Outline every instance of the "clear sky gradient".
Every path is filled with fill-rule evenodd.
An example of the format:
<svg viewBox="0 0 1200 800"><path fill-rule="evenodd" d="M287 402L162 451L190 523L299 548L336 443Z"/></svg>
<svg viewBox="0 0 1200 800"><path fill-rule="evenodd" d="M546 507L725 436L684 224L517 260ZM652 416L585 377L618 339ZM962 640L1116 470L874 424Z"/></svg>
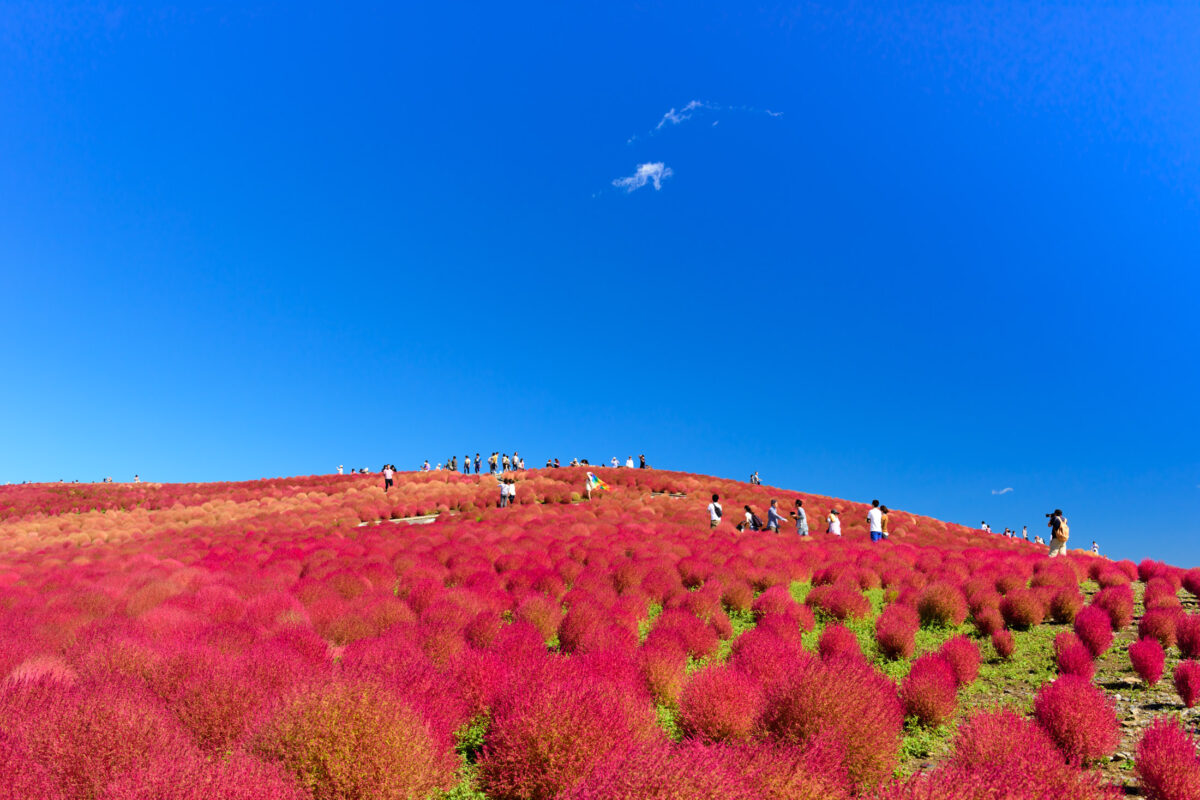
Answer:
<svg viewBox="0 0 1200 800"><path fill-rule="evenodd" d="M888 505L965 523L1044 530L1044 512L1063 507L1077 543L1117 556L1200 565L1198 391L1200 387L1200 10L1193 4L755 4L697 2L477 3L105 5L0 2L0 480L215 480L312 473L518 448L531 462L646 454L653 465L745 479L756 468L766 483Z"/></svg>

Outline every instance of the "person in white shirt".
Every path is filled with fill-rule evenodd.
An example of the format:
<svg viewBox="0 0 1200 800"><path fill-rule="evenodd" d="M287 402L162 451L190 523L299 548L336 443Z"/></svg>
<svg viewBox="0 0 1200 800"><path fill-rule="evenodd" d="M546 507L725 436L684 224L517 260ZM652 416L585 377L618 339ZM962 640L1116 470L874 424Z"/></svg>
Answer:
<svg viewBox="0 0 1200 800"><path fill-rule="evenodd" d="M634 468L634 461L632 456L628 456L625 466L628 468Z"/></svg>
<svg viewBox="0 0 1200 800"><path fill-rule="evenodd" d="M390 465L386 465L383 470L383 474L385 487L385 493L388 492L393 485L393 481L394 471Z"/></svg>
<svg viewBox="0 0 1200 800"><path fill-rule="evenodd" d="M1093 540L1092 546L1091 550L1093 554L1098 555L1099 553L1097 541Z"/></svg>
<svg viewBox="0 0 1200 800"><path fill-rule="evenodd" d="M840 513L837 508L831 510L826 520L828 525L827 532L832 535L837 536L842 536L841 530Z"/></svg>
<svg viewBox="0 0 1200 800"><path fill-rule="evenodd" d="M343 473L343 465L338 465L337 470L337 474L342 475Z"/></svg>
<svg viewBox="0 0 1200 800"><path fill-rule="evenodd" d="M508 501L510 505L515 503L516 489L515 478L510 480L508 488L508 495L509 499Z"/></svg>
<svg viewBox="0 0 1200 800"><path fill-rule="evenodd" d="M498 481L500 488L500 500L499 507L504 508L509 504L509 488L508 479L503 478Z"/></svg>
<svg viewBox="0 0 1200 800"><path fill-rule="evenodd" d="M797 499L795 502L795 509L791 514L795 519L798 536L808 537L809 533L806 511L803 506L803 500Z"/></svg>
<svg viewBox="0 0 1200 800"><path fill-rule="evenodd" d="M710 528L716 528L721 520L723 513L722 507L719 502L719 496L716 494L712 494L712 501L707 507L710 518Z"/></svg>
<svg viewBox="0 0 1200 800"><path fill-rule="evenodd" d="M612 467L617 468L619 467L619 463L618 458L614 456L611 460Z"/></svg>
<svg viewBox="0 0 1200 800"><path fill-rule="evenodd" d="M140 476L136 474L135 473L134 479L134 483L140 483Z"/></svg>
<svg viewBox="0 0 1200 800"><path fill-rule="evenodd" d="M1024 540L1028 541L1028 530L1027 525L1023 525L1022 535Z"/></svg>
<svg viewBox="0 0 1200 800"><path fill-rule="evenodd" d="M872 501L872 507L867 514L867 520L869 524L870 536L872 542L877 542L881 541L883 537L882 528L882 514L879 500L876 499Z"/></svg>

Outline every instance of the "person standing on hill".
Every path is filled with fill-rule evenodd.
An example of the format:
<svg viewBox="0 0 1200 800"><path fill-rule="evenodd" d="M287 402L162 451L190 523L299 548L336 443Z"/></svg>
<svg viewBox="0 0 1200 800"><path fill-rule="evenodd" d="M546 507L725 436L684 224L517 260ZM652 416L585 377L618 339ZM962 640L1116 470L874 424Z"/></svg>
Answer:
<svg viewBox="0 0 1200 800"><path fill-rule="evenodd" d="M751 485L761 485L761 480L758 471L756 471L751 474L750 481Z"/></svg>
<svg viewBox="0 0 1200 800"><path fill-rule="evenodd" d="M882 514L879 500L876 499L872 501L872 507L867 513L867 520L869 525L870 537L872 542L877 542L883 539L882 528Z"/></svg>
<svg viewBox="0 0 1200 800"><path fill-rule="evenodd" d="M830 512L826 519L827 525L827 533L831 535L838 536L842 535L841 530L840 513L838 509L834 508Z"/></svg>
<svg viewBox="0 0 1200 800"><path fill-rule="evenodd" d="M805 537L809 536L809 529L806 511L803 506L803 500L798 498L795 502L795 510L791 512L791 516L795 518L795 522L797 527L797 532L799 536Z"/></svg>
<svg viewBox="0 0 1200 800"><path fill-rule="evenodd" d="M391 465L385 465L383 472L385 492L386 494L393 485L394 472Z"/></svg>
<svg viewBox="0 0 1200 800"><path fill-rule="evenodd" d="M631 454L627 459L625 466L630 469L634 468L634 460Z"/></svg>
<svg viewBox="0 0 1200 800"><path fill-rule="evenodd" d="M713 493L711 502L707 507L710 518L710 528L716 528L720 522L723 515L723 511L719 501L719 494Z"/></svg>
<svg viewBox="0 0 1200 800"><path fill-rule="evenodd" d="M1028 541L1029 537L1028 536L1028 529L1027 525L1023 525L1022 535L1024 540Z"/></svg>
<svg viewBox="0 0 1200 800"><path fill-rule="evenodd" d="M489 474L495 474L496 470L497 462L497 457L494 451L488 458Z"/></svg>
<svg viewBox="0 0 1200 800"><path fill-rule="evenodd" d="M646 459L644 454L639 454L639 469L646 469Z"/></svg>
<svg viewBox="0 0 1200 800"><path fill-rule="evenodd" d="M481 456L479 452L476 452L474 459L474 472L476 475L480 474L481 468Z"/></svg>
<svg viewBox="0 0 1200 800"><path fill-rule="evenodd" d="M503 474L509 471L509 458L507 454L502 454L501 459L501 470Z"/></svg>
<svg viewBox="0 0 1200 800"><path fill-rule="evenodd" d="M760 531L762 528L762 523L760 518L754 513L749 505L744 505L745 515L745 520L744 525L752 531Z"/></svg>
<svg viewBox="0 0 1200 800"><path fill-rule="evenodd" d="M889 539L888 522L889 509L885 506L880 506L881 516L881 531L883 539Z"/></svg>
<svg viewBox="0 0 1200 800"><path fill-rule="evenodd" d="M515 503L516 493L516 478L509 478L509 487L508 491L509 497L509 503L510 505Z"/></svg>
<svg viewBox="0 0 1200 800"><path fill-rule="evenodd" d="M337 470L337 474L339 475L343 475L343 469L344 469L343 465L338 465Z"/></svg>
<svg viewBox="0 0 1200 800"><path fill-rule="evenodd" d="M508 504L508 499L509 499L507 478L499 478L498 484L500 488L500 495L499 508L505 508Z"/></svg>
<svg viewBox="0 0 1200 800"><path fill-rule="evenodd" d="M776 499L771 499L768 510L768 517L767 526L769 530L778 533L783 520L778 511Z"/></svg>
<svg viewBox="0 0 1200 800"><path fill-rule="evenodd" d="M1049 557L1055 557L1059 555L1067 555L1067 543L1069 536L1069 527L1061 509L1056 509L1053 513L1045 515L1050 518L1047 525L1051 530L1051 540L1049 550Z"/></svg>

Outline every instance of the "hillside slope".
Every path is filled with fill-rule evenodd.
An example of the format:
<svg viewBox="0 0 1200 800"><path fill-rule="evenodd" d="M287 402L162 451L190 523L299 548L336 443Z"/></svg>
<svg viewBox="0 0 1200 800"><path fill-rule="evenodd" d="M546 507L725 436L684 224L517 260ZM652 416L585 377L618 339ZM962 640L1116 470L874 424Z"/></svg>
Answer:
<svg viewBox="0 0 1200 800"><path fill-rule="evenodd" d="M221 484L28 485L0 487L0 785L19 786L18 796L131 800L149 797L312 798L793 798L1109 798L1126 786L1167 787L1161 798L1192 798L1200 779L1193 704L1200 695L1200 571L1078 555L1048 560L1044 548L893 510L890 541L870 543L862 504L683 473L632 469L595 470L610 489L582 500L585 470L566 468L519 473L515 506L499 508L495 477L402 472L388 493L379 476L319 476ZM705 506L715 491L732 518L748 503L764 518L766 501L803 499L813 522L840 506L846 536L736 531L730 521L710 529Z"/></svg>

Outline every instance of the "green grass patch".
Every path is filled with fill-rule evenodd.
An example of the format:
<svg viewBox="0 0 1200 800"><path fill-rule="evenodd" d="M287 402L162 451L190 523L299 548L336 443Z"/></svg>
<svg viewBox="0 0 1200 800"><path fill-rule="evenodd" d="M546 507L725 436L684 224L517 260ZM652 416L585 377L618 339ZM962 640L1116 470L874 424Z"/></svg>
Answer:
<svg viewBox="0 0 1200 800"><path fill-rule="evenodd" d="M900 750L901 764L912 764L916 762L938 760L949 750L955 727L949 725L929 728L910 720L905 722ZM896 771L897 777L906 777L912 773L902 767Z"/></svg>
<svg viewBox="0 0 1200 800"><path fill-rule="evenodd" d="M638 624L638 639L639 643L644 642L652 628L655 621L661 614L663 609L661 604L653 603L648 607L648 616L644 619L640 620Z"/></svg>
<svg viewBox="0 0 1200 800"><path fill-rule="evenodd" d="M673 741L681 741L683 737L678 725L676 710L666 705L656 704L656 716L658 724L667 734Z"/></svg>

